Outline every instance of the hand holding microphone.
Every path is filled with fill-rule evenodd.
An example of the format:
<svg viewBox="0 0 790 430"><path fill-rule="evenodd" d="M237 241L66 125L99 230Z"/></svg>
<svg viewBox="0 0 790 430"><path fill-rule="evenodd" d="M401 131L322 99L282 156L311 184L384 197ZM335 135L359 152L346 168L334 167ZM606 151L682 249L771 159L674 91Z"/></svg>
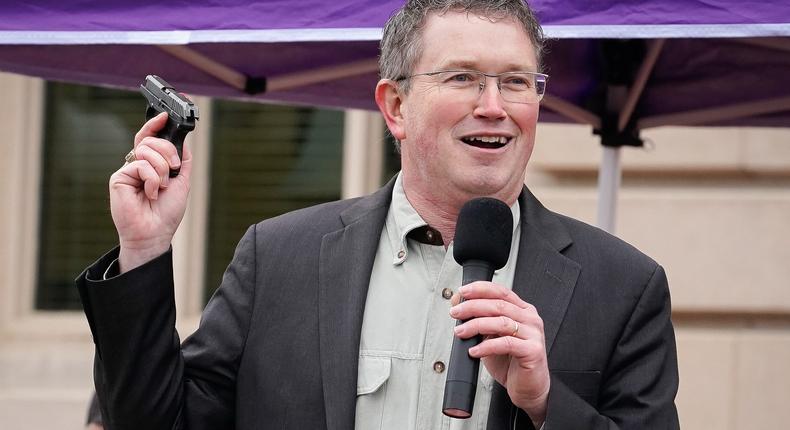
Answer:
<svg viewBox="0 0 790 430"><path fill-rule="evenodd" d="M454 257L463 267L463 286L459 291L463 300L451 309L451 315L460 321L456 327L444 395L443 414L457 418L469 418L472 413L480 359L497 382L505 387L513 403L528 413L534 424L541 424L545 418L550 381L546 356L543 323L534 306L525 302L509 289L490 282L493 272L506 264L510 249L513 228L510 207L494 198L473 199L461 209L456 227L454 246Z"/></svg>

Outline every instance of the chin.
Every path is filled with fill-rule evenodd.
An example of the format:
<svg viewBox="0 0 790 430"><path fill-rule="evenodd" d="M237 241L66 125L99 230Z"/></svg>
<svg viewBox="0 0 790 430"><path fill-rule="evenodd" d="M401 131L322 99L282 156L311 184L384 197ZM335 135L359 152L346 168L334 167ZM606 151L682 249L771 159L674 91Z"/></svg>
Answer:
<svg viewBox="0 0 790 430"><path fill-rule="evenodd" d="M471 197L496 197L500 199L506 199L513 192L509 189L514 185L506 178L498 177L488 174L481 174L477 175L466 176L463 187Z"/></svg>

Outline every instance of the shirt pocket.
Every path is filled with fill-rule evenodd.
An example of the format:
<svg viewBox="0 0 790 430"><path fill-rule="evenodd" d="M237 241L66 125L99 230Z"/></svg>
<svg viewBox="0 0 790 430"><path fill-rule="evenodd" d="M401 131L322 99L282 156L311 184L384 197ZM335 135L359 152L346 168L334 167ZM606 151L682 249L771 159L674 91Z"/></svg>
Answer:
<svg viewBox="0 0 790 430"><path fill-rule="evenodd" d="M390 376L391 370L391 361L390 357L366 356L360 356L358 366L356 417L356 429L379 429L382 422L387 390L386 383Z"/></svg>

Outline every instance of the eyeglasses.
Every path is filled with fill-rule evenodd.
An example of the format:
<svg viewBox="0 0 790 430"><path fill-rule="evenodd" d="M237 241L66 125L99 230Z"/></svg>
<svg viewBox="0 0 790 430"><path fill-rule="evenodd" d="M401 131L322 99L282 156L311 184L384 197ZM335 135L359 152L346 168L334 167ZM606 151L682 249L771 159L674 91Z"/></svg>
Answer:
<svg viewBox="0 0 790 430"><path fill-rule="evenodd" d="M425 76L433 78L437 86L441 89L455 93L462 97L477 98L485 88L487 76L496 79L497 87L504 101L514 103L538 103L544 97L548 75L534 72L519 71L490 74L474 70L445 70L425 73L418 73L397 79L399 81L419 76Z"/></svg>

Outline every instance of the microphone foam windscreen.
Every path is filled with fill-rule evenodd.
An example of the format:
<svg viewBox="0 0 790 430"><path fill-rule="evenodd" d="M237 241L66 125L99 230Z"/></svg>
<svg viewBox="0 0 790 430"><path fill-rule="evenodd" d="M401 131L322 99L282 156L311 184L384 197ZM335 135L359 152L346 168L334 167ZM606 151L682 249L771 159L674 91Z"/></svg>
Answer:
<svg viewBox="0 0 790 430"><path fill-rule="evenodd" d="M513 219L511 210L504 202L493 198L484 197L473 199L465 203L460 211L456 226L453 253L455 260L462 265L469 260L481 260L491 262L495 270L502 268L507 262L509 256L512 238L513 226Z"/></svg>

